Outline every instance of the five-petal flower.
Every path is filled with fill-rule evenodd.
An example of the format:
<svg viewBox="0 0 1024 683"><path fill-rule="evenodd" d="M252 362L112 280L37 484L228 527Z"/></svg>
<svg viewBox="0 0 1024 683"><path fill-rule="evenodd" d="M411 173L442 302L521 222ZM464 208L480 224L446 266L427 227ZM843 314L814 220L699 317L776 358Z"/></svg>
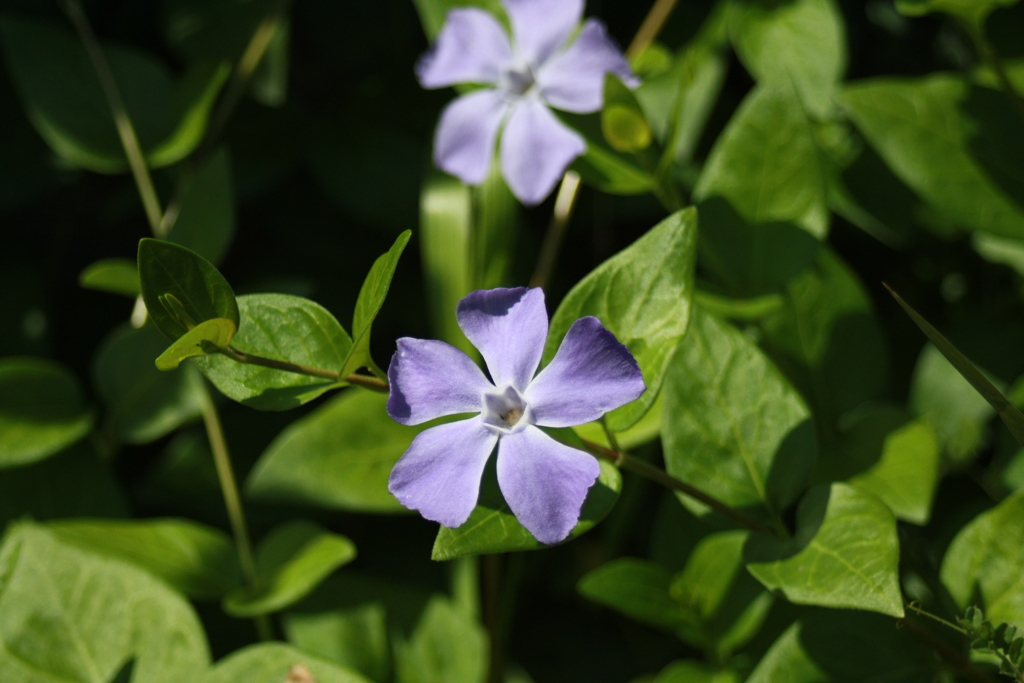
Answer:
<svg viewBox="0 0 1024 683"><path fill-rule="evenodd" d="M447 415L477 413L474 417L429 428L418 435L390 474L389 490L405 506L419 511L426 518L454 528L464 523L476 505L483 471L494 446L498 444L497 477L503 496L518 520L541 542L551 544L565 539L577 522L585 497L601 472L595 457L554 440L538 427L571 427L598 419L604 414L639 397L646 388L639 367L629 351L594 317L582 317L569 328L552 362L534 377L546 341L548 322L542 289L513 288L473 292L460 301L456 313L461 329L485 359L493 383L465 353L441 341L400 338L388 372L391 390L386 409L391 417L402 424L414 425Z"/></svg>
<svg viewBox="0 0 1024 683"><path fill-rule="evenodd" d="M417 74L422 87L437 88L463 83L491 85L458 98L443 111L435 137L434 160L439 167L471 185L481 184L489 171L499 129L504 125L501 140L501 169L510 189L524 204L536 204L547 196L570 163L587 150L583 138L560 122L547 106L575 113L591 113L602 108L605 75L612 72L632 87L638 83L622 54L608 37L604 25L592 18L584 22L572 44L566 45L582 18L583 0L502 0L512 26L512 42L496 18L480 8L461 8L450 11L434 46L417 65Z"/></svg>

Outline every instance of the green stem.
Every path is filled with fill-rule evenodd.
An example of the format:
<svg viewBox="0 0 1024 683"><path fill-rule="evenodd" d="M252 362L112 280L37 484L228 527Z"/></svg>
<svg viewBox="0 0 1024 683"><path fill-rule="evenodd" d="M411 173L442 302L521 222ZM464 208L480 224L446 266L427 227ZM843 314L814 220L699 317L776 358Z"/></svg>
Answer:
<svg viewBox="0 0 1024 683"><path fill-rule="evenodd" d="M660 32L677 3L677 0L656 0L649 11L626 51L625 55L627 59L632 59L638 55L651 44Z"/></svg>
<svg viewBox="0 0 1024 683"><path fill-rule="evenodd" d="M65 10L80 37L100 83L109 107L139 193L149 225L154 236L162 239L166 235L162 223L162 210L136 133L106 58L78 0L61 0Z"/></svg>
<svg viewBox="0 0 1024 683"><path fill-rule="evenodd" d="M929 612L923 609L917 601L905 602L906 609L913 611L918 615L926 617L949 628L958 632L963 635L968 635L967 631L959 626L951 622Z"/></svg>
<svg viewBox="0 0 1024 683"><path fill-rule="evenodd" d="M241 500L221 422L215 406L206 386L202 385L199 392L202 414L227 512L244 578L247 584L252 585L256 582L256 572L253 553ZM273 639L270 622L265 614L254 619L260 639L265 641Z"/></svg>
<svg viewBox="0 0 1024 683"><path fill-rule="evenodd" d="M337 382L343 381L349 384L384 393L390 392L389 384L385 378L356 374L351 374L344 378L336 371L263 357L230 347L218 350L222 354L240 363L256 365L273 369L327 379ZM380 369L376 367L376 372L383 373Z"/></svg>
<svg viewBox="0 0 1024 683"><path fill-rule="evenodd" d="M1024 117L1024 97L1018 92L1009 78L1002 61L991 44L985 37L982 28L976 24L961 20L961 27L969 36L982 60L995 74L1003 90L1013 103L1019 114Z"/></svg>

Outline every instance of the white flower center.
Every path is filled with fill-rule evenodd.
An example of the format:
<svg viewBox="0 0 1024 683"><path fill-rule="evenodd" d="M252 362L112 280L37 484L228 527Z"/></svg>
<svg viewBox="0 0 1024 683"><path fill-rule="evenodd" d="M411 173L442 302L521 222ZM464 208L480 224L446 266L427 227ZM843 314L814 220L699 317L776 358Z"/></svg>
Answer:
<svg viewBox="0 0 1024 683"><path fill-rule="evenodd" d="M517 64L504 71L499 82L499 87L509 95L515 98L521 97L528 93L534 86L536 82L535 76L529 64Z"/></svg>
<svg viewBox="0 0 1024 683"><path fill-rule="evenodd" d="M514 387L508 386L487 392L482 395L482 417L484 423L502 433L509 433L520 430L532 422L531 412L528 405Z"/></svg>

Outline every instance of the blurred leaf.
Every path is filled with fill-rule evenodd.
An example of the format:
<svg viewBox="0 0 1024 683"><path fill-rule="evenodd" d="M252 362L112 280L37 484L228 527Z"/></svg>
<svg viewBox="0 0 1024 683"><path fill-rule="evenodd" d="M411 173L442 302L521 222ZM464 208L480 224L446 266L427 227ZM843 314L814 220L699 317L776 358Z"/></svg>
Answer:
<svg viewBox="0 0 1024 683"><path fill-rule="evenodd" d="M481 185L473 189L472 206L476 208L474 213L475 263L475 289L488 289L507 285L518 238L520 204L511 192L501 173L499 161L495 159L487 177Z"/></svg>
<svg viewBox="0 0 1024 683"><path fill-rule="evenodd" d="M391 469L421 430L400 425L386 414L387 395L353 388L332 399L308 415L292 423L271 443L253 469L246 484L248 495L255 500L309 504L334 509L379 513L402 512L406 510L389 492L387 486Z"/></svg>
<svg viewBox="0 0 1024 683"><path fill-rule="evenodd" d="M867 681L935 681L942 665L935 661L935 652L909 630L890 618L864 612L815 610L807 612L778 638L749 677L746 683L774 683L784 681L788 683L863 683Z"/></svg>
<svg viewBox="0 0 1024 683"><path fill-rule="evenodd" d="M842 78L847 60L843 17L834 0L795 0L781 3L768 0L732 0L730 7L730 34L738 55L746 68L762 84L793 84L804 106L817 118L826 116L830 108L833 91Z"/></svg>
<svg viewBox="0 0 1024 683"><path fill-rule="evenodd" d="M941 459L938 441L934 431L928 423L912 419L904 409L896 406L874 406L856 417L856 421L844 431L838 444L821 458L817 478L826 481L844 481L858 489L875 495L888 505L898 519L920 525L926 524L930 518L932 501L939 481Z"/></svg>
<svg viewBox="0 0 1024 683"><path fill-rule="evenodd" d="M946 551L941 568L941 580L961 609L973 604L981 608L987 618L995 623L1005 621L1019 625L1024 624L1024 492L1018 492L991 509L979 515L961 529Z"/></svg>
<svg viewBox="0 0 1024 683"><path fill-rule="evenodd" d="M78 379L70 370L55 362L37 358L0 358L0 468L24 465L52 456L85 436L92 427L94 415L85 402Z"/></svg>
<svg viewBox="0 0 1024 683"><path fill-rule="evenodd" d="M268 107L282 107L287 99L291 24L286 18L278 23L265 53L253 75L250 87L250 93L255 100Z"/></svg>
<svg viewBox="0 0 1024 683"><path fill-rule="evenodd" d="M640 152L650 146L652 141L652 133L642 109L632 89L627 86L614 74L609 73L605 75L604 104L600 114L601 127L604 141L617 152L634 153Z"/></svg>
<svg viewBox="0 0 1024 683"><path fill-rule="evenodd" d="M236 330L235 323L225 318L216 318L200 323L176 341L154 360L158 370L165 371L176 370L185 359L216 353L211 347L226 349L234 335Z"/></svg>
<svg viewBox="0 0 1024 683"><path fill-rule="evenodd" d="M131 444L147 443L162 437L201 415L202 379L194 367L187 365L174 373L160 372L154 364L154 359L163 352L167 344L166 338L151 324L137 330L125 324L113 330L101 344L94 359L92 371L96 390L104 402L106 424L121 439Z"/></svg>
<svg viewBox="0 0 1024 683"><path fill-rule="evenodd" d="M248 646L235 651L220 661L205 676L195 679L201 683L300 683L370 683L369 679L321 658L285 644L268 642Z"/></svg>
<svg viewBox="0 0 1024 683"><path fill-rule="evenodd" d="M558 117L585 139L587 149L584 154L573 161L570 168L578 173L586 183L606 193L625 195L643 194L651 191L655 185L655 181L651 174L639 167L633 154L617 151L606 141L602 123L602 118L599 114L584 115L559 112Z"/></svg>
<svg viewBox="0 0 1024 683"><path fill-rule="evenodd" d="M902 13L909 16L919 16L933 12L943 12L965 21L980 29L984 26L985 19L991 12L999 7L1015 5L1018 0L896 0L896 8Z"/></svg>
<svg viewBox="0 0 1024 683"><path fill-rule="evenodd" d="M605 417L611 431L621 431L635 424L648 410L658 396L671 356L685 335L689 324L692 298L698 212L689 207L668 217L631 245L600 265L584 278L566 295L552 318L543 360L550 363L570 325L583 316L593 315L629 349L638 363L647 386L646 392L637 400L613 411Z"/></svg>
<svg viewBox="0 0 1024 683"><path fill-rule="evenodd" d="M757 509L760 514L775 518L802 493L813 469L817 448L811 416L802 399L761 351L743 333L699 310L689 335L671 361L666 382L662 437L667 472L684 481L694 483L731 507ZM708 514L706 506L680 494L678 498L694 513Z"/></svg>
<svg viewBox="0 0 1024 683"><path fill-rule="evenodd" d="M26 106L29 117L36 129L56 153L74 164L102 173L117 173L127 169L127 164L105 96L84 47L70 31L35 21L5 17L0 22L8 68ZM103 50L149 164L155 167L175 163L193 150L202 137L210 111L226 75L223 70L208 68L186 77L176 89L165 66L147 54L131 48L111 47Z"/></svg>
<svg viewBox="0 0 1024 683"><path fill-rule="evenodd" d="M875 497L841 483L835 483L830 486L816 486L805 495L797 511L797 529L793 538L781 539L752 534L743 550L749 572L768 588L796 604L874 611L901 618L904 612L898 576L899 545L894 517L887 507Z"/></svg>
<svg viewBox="0 0 1024 683"><path fill-rule="evenodd" d="M1008 98L998 90L970 85L961 77L948 74L935 74L924 78L874 79L852 83L843 88L842 101L853 121L872 146L898 176L948 222L955 226L1015 238L1024 237L1024 144L1016 137L1020 119Z"/></svg>
<svg viewBox="0 0 1024 683"><path fill-rule="evenodd" d="M386 607L381 602L370 601L356 606L322 610L314 613L303 613L289 612L284 615L283 622L288 641L310 652L318 654L368 677L375 681L389 680L391 657ZM316 591L310 597L318 596Z"/></svg>
<svg viewBox="0 0 1024 683"><path fill-rule="evenodd" d="M890 292L908 315L949 362L992 407L1019 443L1024 447L1024 415L1015 407L1006 398L979 369L937 330L896 294L890 288Z"/></svg>
<svg viewBox="0 0 1024 683"><path fill-rule="evenodd" d="M677 660L664 668L651 683L740 683L739 674L728 669L718 670L702 662L687 660Z"/></svg>
<svg viewBox="0 0 1024 683"><path fill-rule="evenodd" d="M458 7L471 6L480 7L493 14L500 17L504 15L503 7L498 0L412 0L415 6L428 39L432 41L440 31L450 10Z"/></svg>
<svg viewBox="0 0 1024 683"><path fill-rule="evenodd" d="M255 294L238 297L238 304L242 322L231 347L243 352L327 370L340 369L352 343L348 334L328 311L313 301L299 297L280 294ZM210 355L193 361L210 381L226 396L258 410L285 410L307 403L327 391L345 385L329 379L240 363L223 356Z"/></svg>
<svg viewBox="0 0 1024 683"><path fill-rule="evenodd" d="M441 527L435 540L432 552L432 560L449 560L462 556L538 549L548 547L535 539L517 520L504 500L498 487L492 458L484 474L477 506L463 525L454 529ZM618 499L622 484L621 475L616 467L606 461L600 460L601 474L589 491L581 511L579 521L566 540L570 540L590 530L608 514Z"/></svg>
<svg viewBox="0 0 1024 683"><path fill-rule="evenodd" d="M312 522L300 520L278 526L262 540L256 554L256 581L254 585L235 589L225 596L223 606L228 613L238 617L249 617L276 612L302 599L336 569L353 560L356 554L355 546L346 537L328 532Z"/></svg>
<svg viewBox="0 0 1024 683"><path fill-rule="evenodd" d="M1020 275L1024 277L1024 240L1020 239L1007 238L995 235L980 232L972 235L972 245L978 254L991 263L1002 264L1011 268Z"/></svg>
<svg viewBox="0 0 1024 683"><path fill-rule="evenodd" d="M757 321L779 310L784 303L781 294L770 294L749 298L735 298L723 296L699 289L694 294L695 303L698 307L710 314L721 318L742 321Z"/></svg>
<svg viewBox="0 0 1024 683"><path fill-rule="evenodd" d="M764 334L763 345L782 371L807 400L819 425L831 430L843 413L878 395L884 388L887 369L887 350L869 298L856 276L842 260L828 249L822 249L812 267L791 282L784 296L784 307L761 321Z"/></svg>
<svg viewBox="0 0 1024 683"><path fill-rule="evenodd" d="M187 61L202 63L237 62L263 19L278 4L278 0L163 0L162 7L163 20L162 24L167 42Z"/></svg>
<svg viewBox="0 0 1024 683"><path fill-rule="evenodd" d="M343 379L360 368L374 366L369 350L371 327L384 302L400 258L411 236L411 231L407 230L400 234L388 252L375 261L364 281L355 305L352 328L353 342L340 371L340 375Z"/></svg>
<svg viewBox="0 0 1024 683"><path fill-rule="evenodd" d="M204 321L216 318L227 318L238 327L240 323L239 309L232 288L213 265L189 249L164 241L146 238L140 241L138 252L139 273L142 286L142 294L150 317L159 330L173 341L184 335L193 327Z"/></svg>
<svg viewBox="0 0 1024 683"><path fill-rule="evenodd" d="M240 584L241 576L234 544L229 536L220 530L188 520L168 518L140 520L112 520L78 519L52 522L46 527L60 541L92 552L137 565L194 600L216 599Z"/></svg>
<svg viewBox="0 0 1024 683"><path fill-rule="evenodd" d="M673 598L670 592L672 576L668 569L655 562L634 558L624 557L612 560L590 571L579 580L576 590L583 596L613 609L639 622L667 630L673 630L684 618L684 609Z"/></svg>
<svg viewBox="0 0 1024 683"><path fill-rule="evenodd" d="M95 554L61 542L43 527L25 521L9 526L0 551L0 566L7 569L0 598L0 611L5 615L0 633L0 668L8 681L110 681L130 657L135 657L134 680L158 683L176 683L199 680L207 669L210 657L202 627L188 602L162 582L128 563Z"/></svg>
<svg viewBox="0 0 1024 683"><path fill-rule="evenodd" d="M436 597L431 600L411 637L407 641L397 642L395 651L396 683L484 683L487 674L489 645L486 634L481 626L460 612L446 598Z"/></svg>
<svg viewBox="0 0 1024 683"><path fill-rule="evenodd" d="M123 295L134 298L142 292L136 263L128 259L114 258L107 258L94 262L81 272L79 276L79 285L83 288Z"/></svg>
<svg viewBox="0 0 1024 683"><path fill-rule="evenodd" d="M215 153L193 174L185 175L179 182L179 213L167 236L167 240L188 248L212 263L219 263L231 242L235 228L235 210L230 161L226 149L221 149Z"/></svg>

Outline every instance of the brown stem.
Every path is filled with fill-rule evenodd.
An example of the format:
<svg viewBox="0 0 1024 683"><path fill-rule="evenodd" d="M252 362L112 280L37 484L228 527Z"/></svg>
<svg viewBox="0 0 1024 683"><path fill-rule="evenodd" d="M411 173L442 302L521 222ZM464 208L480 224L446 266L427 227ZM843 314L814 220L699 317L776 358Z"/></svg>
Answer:
<svg viewBox="0 0 1024 683"><path fill-rule="evenodd" d="M677 0L656 0L644 20L627 49L625 54L628 60L634 58L650 45L661 30L676 5Z"/></svg>
<svg viewBox="0 0 1024 683"><path fill-rule="evenodd" d="M390 392L388 381L381 378L353 373L342 379L337 371L268 358L245 352L230 347L218 351L239 363L256 365L282 371L322 378L338 382L343 381L349 384L384 393Z"/></svg>

